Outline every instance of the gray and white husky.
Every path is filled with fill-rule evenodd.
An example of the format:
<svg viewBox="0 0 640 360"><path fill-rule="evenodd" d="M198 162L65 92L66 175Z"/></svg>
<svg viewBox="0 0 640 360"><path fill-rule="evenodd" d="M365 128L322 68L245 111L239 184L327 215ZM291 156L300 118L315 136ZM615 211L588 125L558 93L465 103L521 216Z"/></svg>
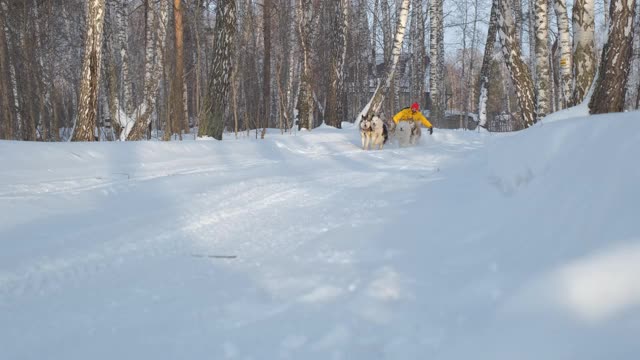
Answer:
<svg viewBox="0 0 640 360"><path fill-rule="evenodd" d="M362 143L362 150L368 150L372 146L378 146L378 149L382 149L388 138L388 131L387 126L379 116L375 115L370 120L365 116L363 115L360 122L360 131Z"/></svg>

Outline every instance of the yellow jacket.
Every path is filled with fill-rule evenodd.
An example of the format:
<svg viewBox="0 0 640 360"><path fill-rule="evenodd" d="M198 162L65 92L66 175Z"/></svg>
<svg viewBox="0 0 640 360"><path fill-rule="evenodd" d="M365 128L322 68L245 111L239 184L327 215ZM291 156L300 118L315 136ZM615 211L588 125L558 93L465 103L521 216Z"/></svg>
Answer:
<svg viewBox="0 0 640 360"><path fill-rule="evenodd" d="M417 111L414 114L411 109L407 107L396 114L393 119L396 124L400 121L407 121L411 120L416 121L420 121L424 126L428 128L432 128L432 124L428 120L421 112Z"/></svg>

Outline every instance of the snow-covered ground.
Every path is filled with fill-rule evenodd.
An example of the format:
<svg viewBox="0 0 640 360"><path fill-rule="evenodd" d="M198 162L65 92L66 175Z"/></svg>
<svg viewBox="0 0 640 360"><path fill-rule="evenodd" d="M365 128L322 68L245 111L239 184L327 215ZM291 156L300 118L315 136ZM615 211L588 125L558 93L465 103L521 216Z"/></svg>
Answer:
<svg viewBox="0 0 640 360"><path fill-rule="evenodd" d="M0 142L0 359L396 359L519 359L640 359L640 113L631 113L545 122L520 133L499 135L437 129L417 147L362 152L357 129L323 129L283 136L274 131L263 141L248 138L213 141L59 144Z"/></svg>

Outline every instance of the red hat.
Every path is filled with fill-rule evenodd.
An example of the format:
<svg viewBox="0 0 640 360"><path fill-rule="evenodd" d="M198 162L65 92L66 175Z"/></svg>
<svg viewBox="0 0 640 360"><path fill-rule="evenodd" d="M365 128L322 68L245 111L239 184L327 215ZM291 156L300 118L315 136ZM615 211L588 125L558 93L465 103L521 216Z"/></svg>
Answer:
<svg viewBox="0 0 640 360"><path fill-rule="evenodd" d="M419 104L416 102L414 102L411 106L411 110L418 111L419 111Z"/></svg>

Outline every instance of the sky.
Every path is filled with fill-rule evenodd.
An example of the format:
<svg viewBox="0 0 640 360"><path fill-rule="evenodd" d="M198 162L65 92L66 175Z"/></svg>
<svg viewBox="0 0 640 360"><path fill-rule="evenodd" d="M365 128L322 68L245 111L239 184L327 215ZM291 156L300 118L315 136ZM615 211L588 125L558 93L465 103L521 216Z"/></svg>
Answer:
<svg viewBox="0 0 640 360"><path fill-rule="evenodd" d="M583 108L575 108L551 115L530 129L508 135L437 129L430 136L425 130L418 146L400 147L394 139L381 150L362 151L359 130L345 122L342 130L326 127L283 135L271 128L264 140L227 134L224 141L65 143L0 142L0 320L0 359L164 359L187 358L242 359L547 359L637 359L640 352L640 288L639 169L636 165L640 140L639 112L585 117Z"/></svg>

